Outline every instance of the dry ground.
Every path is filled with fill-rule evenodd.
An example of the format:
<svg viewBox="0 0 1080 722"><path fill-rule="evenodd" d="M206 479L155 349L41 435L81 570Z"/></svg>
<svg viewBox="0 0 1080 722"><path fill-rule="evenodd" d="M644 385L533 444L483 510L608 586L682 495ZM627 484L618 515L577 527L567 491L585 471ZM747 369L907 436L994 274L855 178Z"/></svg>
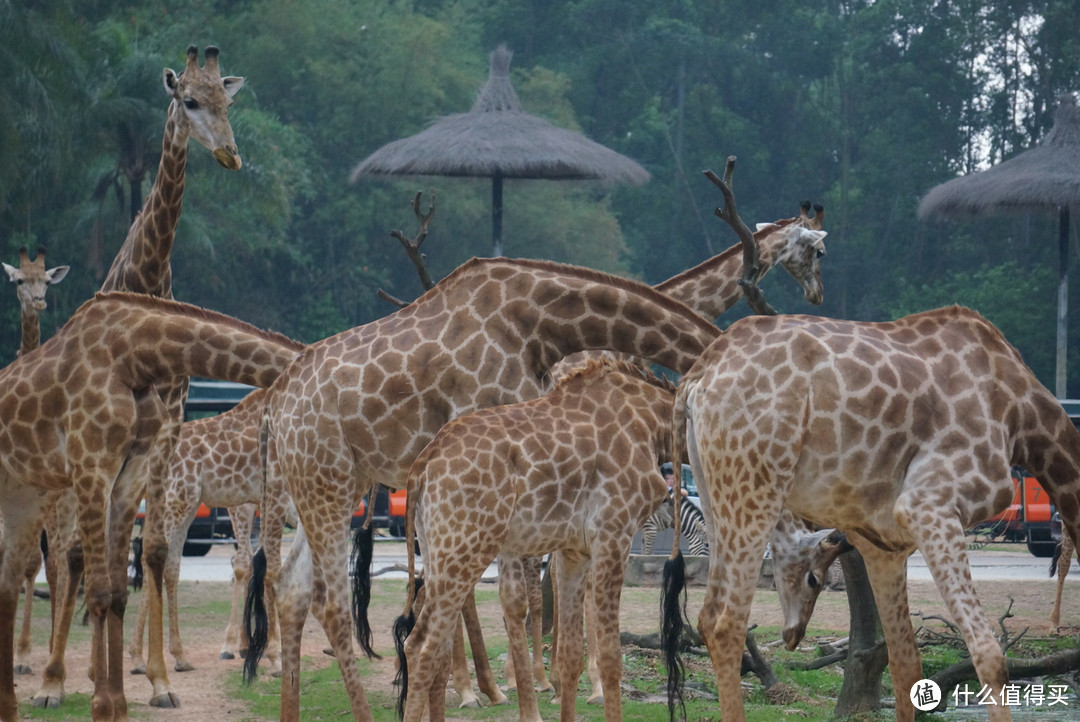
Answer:
<svg viewBox="0 0 1080 722"><path fill-rule="evenodd" d="M200 607L215 602L207 612L182 614L185 648L197 670L185 673L170 672L170 679L183 704L179 710L157 710L148 708L149 686L144 677L128 676L126 682L132 718L173 722L205 722L209 720L254 720L243 702L235 699L228 691L241 662L218 660L221 637L227 621L229 593L226 583L188 582L182 584L181 600L199 601ZM1013 617L1005 622L1014 633L1029 627L1028 636L1052 635L1047 619L1055 590L1053 580L1038 581L977 583L978 591L985 609L996 620L1013 601ZM623 595L621 626L624 632L649 633L657 631L657 589L626 588ZM821 596L807 641L818 635L843 634L849 620L845 593L827 592ZM89 648L87 633L77 629L68 657L68 693L90 694L92 687L85 674ZM947 616L937 590L931 582L910 583L911 611ZM388 655L393 648L388 628L400 609L397 603L381 603L372 613L377 650ZM332 663L322 652L326 641L317 623L309 618L304 637L305 669ZM505 647L505 635L494 594L487 594L480 610L489 644ZM764 627L780 626L779 609L775 592L758 591L750 621ZM48 602L39 599L35 604L36 623L34 669L38 674L44 665L48 630ZM1080 574L1075 574L1067 589L1063 622L1080 625ZM395 664L388 656L364 682L369 689L390 690ZM17 679L19 699L26 702L37 686L38 675ZM699 586L690 590L688 609L694 621L704 592ZM24 719L77 719L34 710L23 704ZM130 597L128 617L129 628L134 621L140 595ZM404 590L405 582L384 580L377 584L397 586ZM516 709L508 709L504 719L517 719ZM501 674L501 662L493 662L497 674ZM486 584L481 587L493 591L494 585ZM172 665L172 658L166 653L167 664Z"/></svg>

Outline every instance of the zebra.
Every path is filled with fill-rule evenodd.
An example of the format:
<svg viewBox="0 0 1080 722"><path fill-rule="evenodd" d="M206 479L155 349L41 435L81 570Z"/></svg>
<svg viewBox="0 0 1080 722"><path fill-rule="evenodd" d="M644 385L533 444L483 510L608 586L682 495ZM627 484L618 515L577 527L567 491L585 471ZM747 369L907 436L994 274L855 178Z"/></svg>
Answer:
<svg viewBox="0 0 1080 722"><path fill-rule="evenodd" d="M684 499L680 507L682 534L688 543L689 555L699 556L708 555L708 541L704 518L700 510L693 504ZM657 510L647 519L642 528L642 555L652 555L656 535L659 531L673 527L674 511L673 501L670 494Z"/></svg>

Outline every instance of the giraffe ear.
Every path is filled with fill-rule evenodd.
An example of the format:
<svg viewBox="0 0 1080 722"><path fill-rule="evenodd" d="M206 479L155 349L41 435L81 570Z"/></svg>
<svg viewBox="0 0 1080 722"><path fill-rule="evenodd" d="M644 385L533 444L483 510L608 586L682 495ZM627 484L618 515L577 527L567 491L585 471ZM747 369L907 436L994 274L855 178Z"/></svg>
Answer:
<svg viewBox="0 0 1080 722"><path fill-rule="evenodd" d="M56 284L63 280L69 270L69 266L66 265L60 266L50 269L46 273L49 284L52 285Z"/></svg>
<svg viewBox="0 0 1080 722"><path fill-rule="evenodd" d="M16 268L6 263L2 263L4 269L8 276L10 280L14 282L16 279L15 277L17 272Z"/></svg>
<svg viewBox="0 0 1080 722"><path fill-rule="evenodd" d="M167 94L171 97L175 97L179 83L179 76L175 71L170 68L165 68L163 71L163 84Z"/></svg>
<svg viewBox="0 0 1080 722"><path fill-rule="evenodd" d="M233 97L240 89L244 84L246 78L235 76L227 76L222 79L226 93L229 97Z"/></svg>

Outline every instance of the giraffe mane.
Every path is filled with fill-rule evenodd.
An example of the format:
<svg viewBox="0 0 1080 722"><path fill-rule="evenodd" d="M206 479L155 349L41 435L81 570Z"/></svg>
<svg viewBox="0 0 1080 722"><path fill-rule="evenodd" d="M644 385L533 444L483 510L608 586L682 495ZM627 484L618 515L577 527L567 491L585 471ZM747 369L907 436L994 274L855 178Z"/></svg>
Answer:
<svg viewBox="0 0 1080 722"><path fill-rule="evenodd" d="M674 394L677 386L667 378L657 375L644 365L630 361L604 356L590 358L585 364L573 368L556 381L555 390L577 379L598 378L610 373L616 373L642 380L659 389Z"/></svg>
<svg viewBox="0 0 1080 722"><path fill-rule="evenodd" d="M588 268L546 260L528 259L484 258L474 257L459 266L448 274L445 278L424 294L419 301L431 293L446 292L483 268L493 266L515 266L578 278L583 280L611 286L647 297L653 302L671 312L690 318L714 334L718 331L717 327L708 320L693 311L683 303L660 292L653 287L639 281Z"/></svg>
<svg viewBox="0 0 1080 722"><path fill-rule="evenodd" d="M712 273L715 267L727 262L734 256L742 253L742 245L738 243L721 252L655 286L656 290L663 292L668 288ZM753 233L754 241L759 242L767 236L801 220L799 217L776 220Z"/></svg>
<svg viewBox="0 0 1080 722"><path fill-rule="evenodd" d="M81 312L99 304L114 302L155 310L176 313L226 326L233 329L256 333L269 341L293 348L298 352L302 351L306 345L275 331L259 329L245 322L228 315L183 302L137 293L112 291L110 292L99 292L80 306L65 325L65 329L77 319Z"/></svg>

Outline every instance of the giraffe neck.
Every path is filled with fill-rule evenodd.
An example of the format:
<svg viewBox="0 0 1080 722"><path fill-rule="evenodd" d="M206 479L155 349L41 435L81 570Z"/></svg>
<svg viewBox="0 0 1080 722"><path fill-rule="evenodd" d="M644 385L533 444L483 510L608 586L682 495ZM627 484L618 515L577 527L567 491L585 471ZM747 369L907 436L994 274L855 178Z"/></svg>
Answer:
<svg viewBox="0 0 1080 722"><path fill-rule="evenodd" d="M40 345L40 329L39 316L37 311L29 308L22 309L21 326L21 341L19 355L25 354L39 347Z"/></svg>
<svg viewBox="0 0 1080 722"><path fill-rule="evenodd" d="M196 307L139 294L99 294L81 308L55 337L62 340L73 333L81 338L80 355L92 359L105 359L129 388L145 388L163 380L181 376L200 376L266 387L295 359L306 346L278 334L264 331L227 316Z"/></svg>
<svg viewBox="0 0 1080 722"><path fill-rule="evenodd" d="M187 121L179 110L179 103L174 99L170 104L162 144L162 152L156 177L141 211L130 227L125 243L118 254L102 287L103 291L119 290L171 297L171 273L170 258L178 222L181 215L189 135Z"/></svg>
<svg viewBox="0 0 1080 722"><path fill-rule="evenodd" d="M655 286L656 290L681 302L706 318L714 319L722 315L739 301L744 295L739 282L742 272L743 258L741 244L736 244L717 255ZM760 280L773 266L776 255L776 246L782 239L782 234L772 232L791 223L794 219L777 222L753 235L758 243L761 267Z"/></svg>
<svg viewBox="0 0 1080 722"><path fill-rule="evenodd" d="M475 259L462 266L436 287L445 293L424 297L436 302L439 308L469 308L487 323L493 334L506 341L524 342L528 362L538 379L544 377L558 360L576 351L605 349L644 358L684 374L702 352L720 333L718 328L683 305L646 285L586 269L540 261L492 259ZM453 297L461 293L468 296L459 304ZM496 332L500 325L506 330Z"/></svg>

